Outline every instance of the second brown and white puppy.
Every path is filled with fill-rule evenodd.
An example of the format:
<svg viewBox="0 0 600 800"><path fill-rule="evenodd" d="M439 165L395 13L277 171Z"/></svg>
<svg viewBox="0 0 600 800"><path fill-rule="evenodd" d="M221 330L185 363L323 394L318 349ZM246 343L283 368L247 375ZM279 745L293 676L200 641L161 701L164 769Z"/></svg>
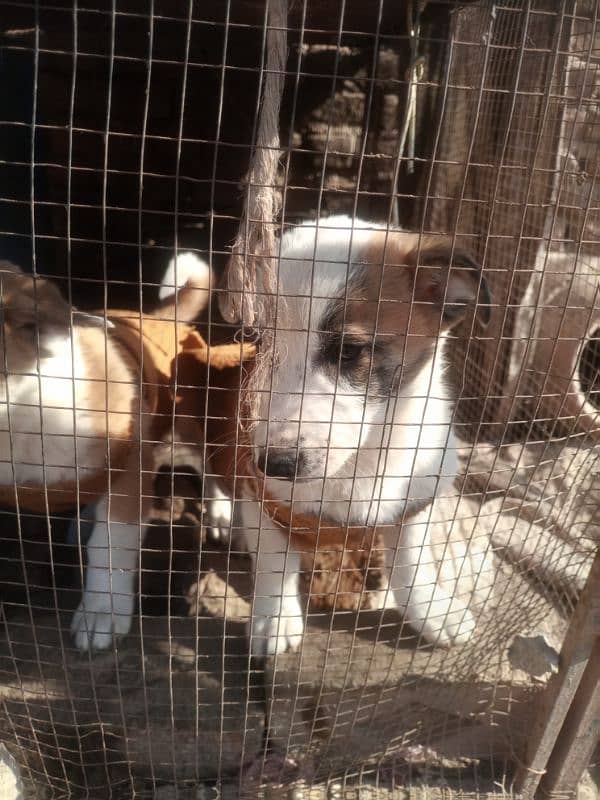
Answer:
<svg viewBox="0 0 600 800"><path fill-rule="evenodd" d="M250 405L258 410L249 433L255 468L271 506L287 507L317 525L381 526L385 536L390 589L381 596L381 606L401 608L408 623L429 642L445 645L467 641L475 623L466 600L438 581L438 570L427 537L427 525L400 526L403 513L422 508L454 481L457 462L452 420L456 396L445 374L450 342L447 334L465 316L467 309L480 303L484 322L489 318L489 292L477 264L449 237L422 237L345 217L333 217L319 223L309 222L285 233L281 243L272 371L265 371ZM256 655L277 653L298 646L304 625L298 594L300 551L264 503L246 500L240 504L249 550L255 562L255 593L250 645Z"/></svg>
<svg viewBox="0 0 600 800"><path fill-rule="evenodd" d="M154 466L153 447L166 431L171 431L174 410L172 363L186 338L194 330L185 322L194 318L207 304L210 279L209 267L197 259L186 283L179 275L183 288L148 316L125 311L98 317L73 310L52 282L30 276L11 264L0 263L0 502L47 514L97 502L93 530L87 545L87 566L82 601L73 618L72 629L76 645L83 650L109 647L115 635L129 632L136 595L136 568L153 491Z"/></svg>

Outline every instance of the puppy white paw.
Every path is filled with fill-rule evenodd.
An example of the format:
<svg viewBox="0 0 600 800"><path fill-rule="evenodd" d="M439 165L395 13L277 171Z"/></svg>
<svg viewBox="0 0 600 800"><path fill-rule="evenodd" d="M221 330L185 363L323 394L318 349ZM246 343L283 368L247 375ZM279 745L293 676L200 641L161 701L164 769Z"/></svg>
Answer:
<svg viewBox="0 0 600 800"><path fill-rule="evenodd" d="M296 601L285 602L281 615L267 616L254 616L248 626L248 632L251 654L257 657L272 656L291 651L296 651L300 646L304 630L303 613L300 604Z"/></svg>
<svg viewBox="0 0 600 800"><path fill-rule="evenodd" d="M466 608L456 612L452 612L444 623L443 632L448 639L449 645L459 645L467 643L470 639L474 632L476 627L476 622L471 612Z"/></svg>
<svg viewBox="0 0 600 800"><path fill-rule="evenodd" d="M469 641L476 627L475 619L469 610L464 606L459 609L453 610L442 616L436 617L430 614L427 618L419 622L409 618L408 623L430 644L442 647L448 647L465 644Z"/></svg>
<svg viewBox="0 0 600 800"><path fill-rule="evenodd" d="M103 592L84 592L82 600L72 619L71 630L76 647L81 651L102 650L111 647L115 638L127 634L131 627L135 598L131 595L120 595Z"/></svg>
<svg viewBox="0 0 600 800"><path fill-rule="evenodd" d="M230 538L233 505L231 500L223 496L220 498L207 500L206 505L205 523L207 531L213 541L217 541L225 544Z"/></svg>

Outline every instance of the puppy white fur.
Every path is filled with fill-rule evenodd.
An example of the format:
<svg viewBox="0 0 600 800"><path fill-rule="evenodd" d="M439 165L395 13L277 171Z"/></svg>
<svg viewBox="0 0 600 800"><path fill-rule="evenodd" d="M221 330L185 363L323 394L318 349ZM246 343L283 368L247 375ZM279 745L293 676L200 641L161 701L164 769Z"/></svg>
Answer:
<svg viewBox="0 0 600 800"><path fill-rule="evenodd" d="M258 417L250 432L256 470L264 475L267 494L294 509L339 524L384 525L390 590L382 593L380 606L400 608L409 624L429 642L446 645L467 640L475 625L465 599L439 585L436 566L423 525L400 527L402 512L423 507L452 483L456 470L456 448L451 419L456 398L444 374L448 332L483 295L488 304L487 288L474 262L448 239L424 238L345 217L334 217L319 223L309 222L285 233L281 243L273 368L257 391ZM255 655L278 653L299 646L304 625L298 590L300 555L292 549L284 533L255 502L242 503L246 535L255 566L255 595L250 645Z"/></svg>
<svg viewBox="0 0 600 800"><path fill-rule="evenodd" d="M26 275L10 264L0 264L0 486L5 493L12 487L28 487L43 492L45 487L69 493L76 499L83 484L98 475L101 489L92 533L87 545L87 565L84 594L71 624L76 646L83 650L109 647L115 635L129 632L136 595L136 568L153 490L154 462L151 431L153 422L145 399L140 393L139 365L114 335L110 323L101 318L83 314L72 309L51 282ZM207 304L210 279L209 266L196 257L193 271L186 257L186 292L180 292L175 300L159 309L158 315L191 319ZM171 263L165 280L174 287L175 265ZM163 299L174 297L175 289L163 289ZM49 499L50 514L55 509Z"/></svg>

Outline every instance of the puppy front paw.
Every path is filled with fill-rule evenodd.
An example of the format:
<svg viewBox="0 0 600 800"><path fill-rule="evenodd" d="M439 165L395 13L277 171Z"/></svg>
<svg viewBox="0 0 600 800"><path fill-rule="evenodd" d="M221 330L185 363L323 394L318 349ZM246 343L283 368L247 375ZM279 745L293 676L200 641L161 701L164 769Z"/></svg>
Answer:
<svg viewBox="0 0 600 800"><path fill-rule="evenodd" d="M135 601L134 595L119 595L106 592L90 592L86 591L78 608L74 613L71 625L71 631L76 647L83 652L109 649L116 637L125 635L130 631Z"/></svg>
<svg viewBox="0 0 600 800"><path fill-rule="evenodd" d="M258 657L272 656L299 649L304 631L304 622L302 609L299 602L294 598L283 602L281 613L270 615L264 613L254 614L248 625L247 631L252 655Z"/></svg>
<svg viewBox="0 0 600 800"><path fill-rule="evenodd" d="M450 612L444 623L442 631L444 638L448 640L447 646L467 644L476 629L476 622L472 613L465 606L459 610Z"/></svg>
<svg viewBox="0 0 600 800"><path fill-rule="evenodd" d="M472 614L464 604L448 599L446 608L440 609L440 605L444 605L440 600L436 601L435 607L430 608L425 617L419 619L420 614L413 609L408 611L407 622L414 630L421 634L428 643L433 645L447 648L456 645L467 644L476 628L476 623Z"/></svg>
<svg viewBox="0 0 600 800"><path fill-rule="evenodd" d="M206 500L206 505L205 524L207 532L213 541L224 543L228 542L230 538L232 519L233 505L231 500L224 496Z"/></svg>

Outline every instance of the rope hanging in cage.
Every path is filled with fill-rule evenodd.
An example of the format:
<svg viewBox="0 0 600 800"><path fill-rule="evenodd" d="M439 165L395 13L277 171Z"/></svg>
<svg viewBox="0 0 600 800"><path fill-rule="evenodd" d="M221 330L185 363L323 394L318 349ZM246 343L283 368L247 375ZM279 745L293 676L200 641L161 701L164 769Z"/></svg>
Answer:
<svg viewBox="0 0 600 800"><path fill-rule="evenodd" d="M274 221L278 212L278 196L275 185L280 153L279 116L284 85L287 50L287 0L268 0L266 45L267 49L266 73L264 78L255 148L252 155L246 182L246 196L239 227L225 275L224 290L220 296L220 310L226 320L249 327L267 325L270 307L269 296L275 294L276 284L275 256L276 248Z"/></svg>

